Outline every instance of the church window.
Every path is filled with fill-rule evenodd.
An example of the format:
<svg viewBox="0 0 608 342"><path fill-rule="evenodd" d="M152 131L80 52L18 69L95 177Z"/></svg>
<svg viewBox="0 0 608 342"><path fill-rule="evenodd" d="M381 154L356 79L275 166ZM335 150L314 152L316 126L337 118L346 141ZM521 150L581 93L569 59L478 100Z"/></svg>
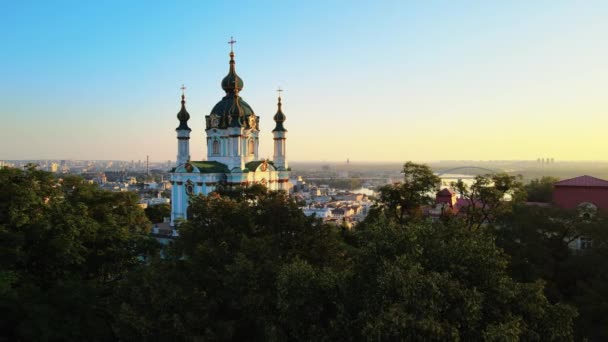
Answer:
<svg viewBox="0 0 608 342"><path fill-rule="evenodd" d="M212 147L213 151L213 154L219 154L220 152L220 146L219 141L215 140L214 139Z"/></svg>
<svg viewBox="0 0 608 342"><path fill-rule="evenodd" d="M249 139L248 143L249 147L248 146L249 152L249 154L255 154L255 143L253 139Z"/></svg>

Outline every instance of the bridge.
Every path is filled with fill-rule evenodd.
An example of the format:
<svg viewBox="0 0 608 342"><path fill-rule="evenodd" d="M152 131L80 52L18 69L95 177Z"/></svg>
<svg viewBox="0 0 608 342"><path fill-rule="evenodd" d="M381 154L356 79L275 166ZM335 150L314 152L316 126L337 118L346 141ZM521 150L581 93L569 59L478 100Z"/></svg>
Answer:
<svg viewBox="0 0 608 342"><path fill-rule="evenodd" d="M471 177L482 174L493 174L498 173L503 171L497 170L482 167L472 166L461 166L459 167L451 168L443 170L437 171L436 170L435 174L440 177L446 174L458 173L467 174L471 173ZM466 170L475 170L475 172L462 172Z"/></svg>

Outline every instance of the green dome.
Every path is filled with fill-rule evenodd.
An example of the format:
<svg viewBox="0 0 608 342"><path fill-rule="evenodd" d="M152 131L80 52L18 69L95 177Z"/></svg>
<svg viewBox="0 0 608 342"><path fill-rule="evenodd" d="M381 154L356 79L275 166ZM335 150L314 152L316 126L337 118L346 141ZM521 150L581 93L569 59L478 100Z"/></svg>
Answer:
<svg viewBox="0 0 608 342"><path fill-rule="evenodd" d="M189 121L190 115L186 109L185 104L185 95L182 95L181 106L181 108L177 115L178 120L180 121L180 125L175 129L178 130L186 130L191 131L187 124L188 119Z"/></svg>
<svg viewBox="0 0 608 342"><path fill-rule="evenodd" d="M235 89L240 92L243 88L244 84L242 79L236 74L235 68L234 53L231 51L230 56L231 59L230 62L229 74L222 80L221 85L223 90L227 93L235 93Z"/></svg>
<svg viewBox="0 0 608 342"><path fill-rule="evenodd" d="M258 119L253 110L238 94L243 87L243 81L236 73L235 68L234 53L230 51L230 67L228 75L222 81L221 85L226 94L213 108L207 118L207 125L206 129L215 128L223 129L229 127L234 127L257 128Z"/></svg>
<svg viewBox="0 0 608 342"><path fill-rule="evenodd" d="M230 109L234 107L235 103L235 99L233 95L226 95L223 99L214 106L210 114L215 114L219 116L229 115ZM239 106L242 110L244 116L254 115L254 112L250 105L246 103L243 99L239 97L238 100Z"/></svg>
<svg viewBox="0 0 608 342"><path fill-rule="evenodd" d="M282 104L281 97L279 97L278 100L278 108L277 112L274 116L273 118L276 123L276 125L273 131L288 131L284 128L283 123L286 119L285 115L282 111Z"/></svg>
<svg viewBox="0 0 608 342"><path fill-rule="evenodd" d="M220 118L218 128L225 128L231 125L231 117L237 115L235 116L241 117L242 125L248 125L250 115L256 116L250 105L237 95L236 97L233 95L226 95L215 105L211 111L210 116L214 115ZM235 102L238 101L238 107ZM207 127L208 129L212 127Z"/></svg>
<svg viewBox="0 0 608 342"><path fill-rule="evenodd" d="M241 78L235 73L236 74L228 74L222 81L221 85L223 90L227 93L234 93L235 83L237 86L238 91L242 91L244 84Z"/></svg>

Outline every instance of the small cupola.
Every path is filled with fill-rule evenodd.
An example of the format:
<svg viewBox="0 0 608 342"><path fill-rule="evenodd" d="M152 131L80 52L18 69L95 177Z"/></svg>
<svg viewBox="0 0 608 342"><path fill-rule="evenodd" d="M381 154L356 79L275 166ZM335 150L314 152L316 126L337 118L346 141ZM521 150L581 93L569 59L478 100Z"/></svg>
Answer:
<svg viewBox="0 0 608 342"><path fill-rule="evenodd" d="M184 130L191 131L187 123L190 117L190 115L187 110L185 104L186 103L185 96L185 91L186 87L182 84L181 91L182 89L181 102L181 108L177 115L177 117L180 122L179 126L175 129L178 130Z"/></svg>
<svg viewBox="0 0 608 342"><path fill-rule="evenodd" d="M229 72L227 76L225 76L221 83L222 89L228 94L232 94L238 92L242 90L244 85L243 80L236 74L235 65L233 46L236 41L231 36L231 40L228 42L231 46L231 51L229 55L230 57L229 68Z"/></svg>
<svg viewBox="0 0 608 342"><path fill-rule="evenodd" d="M285 115L282 111L282 100L280 94L283 90L279 88L277 91L279 92L278 101L278 105L277 103L278 108L276 113L273 118L276 123L276 125L274 129L273 128L273 132L278 131L288 131L284 128L283 123L286 119Z"/></svg>

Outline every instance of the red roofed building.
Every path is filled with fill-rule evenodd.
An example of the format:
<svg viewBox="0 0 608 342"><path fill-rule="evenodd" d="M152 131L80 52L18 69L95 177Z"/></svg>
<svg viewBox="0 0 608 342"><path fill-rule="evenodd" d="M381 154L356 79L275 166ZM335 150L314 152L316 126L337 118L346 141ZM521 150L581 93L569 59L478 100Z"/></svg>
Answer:
<svg viewBox="0 0 608 342"><path fill-rule="evenodd" d="M457 214L464 208L472 204L466 199L458 197L457 193L447 188L444 188L436 193L435 203L435 207L430 207L426 209L427 215L434 217L439 217L446 214ZM482 204L478 202L474 205L479 206Z"/></svg>
<svg viewBox="0 0 608 342"><path fill-rule="evenodd" d="M446 205L451 208L455 205L457 201L457 197L456 193L451 190L447 188L445 188L436 193L436 204L444 203Z"/></svg>
<svg viewBox="0 0 608 342"><path fill-rule="evenodd" d="M559 207L565 209L576 209L582 204L590 203L599 210L608 211L608 181L586 175L578 177L564 180L558 182L554 184L553 200L554 204Z"/></svg>

